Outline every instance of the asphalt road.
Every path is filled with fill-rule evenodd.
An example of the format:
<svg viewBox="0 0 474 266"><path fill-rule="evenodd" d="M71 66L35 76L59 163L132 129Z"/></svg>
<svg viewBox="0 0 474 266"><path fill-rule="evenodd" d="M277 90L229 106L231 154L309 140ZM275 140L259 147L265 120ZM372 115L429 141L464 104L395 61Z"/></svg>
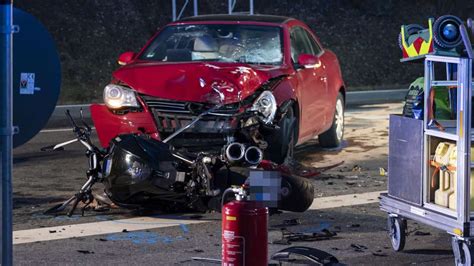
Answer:
<svg viewBox="0 0 474 266"><path fill-rule="evenodd" d="M73 137L69 130L48 130L42 132L27 144L14 150L14 264L19 265L65 265L88 264L121 265L169 265L178 264L201 265L210 263L194 261L191 257L220 258L220 213L196 214L175 214L171 216L158 213L140 213L119 209L106 212L87 211L84 217L77 215L71 217L42 215L44 210L72 195L84 182L87 163L83 148L76 143L60 152L40 152L41 148ZM391 248L386 229L386 214L379 209L375 196L362 205L353 205L367 192L382 191L386 189L386 177L380 175L379 167L386 168L388 114L400 112L401 104L382 104L353 108L347 112L345 143L340 149L328 150L321 149L314 141L299 147L296 154L298 160L308 165L323 166L345 161L343 165L319 176L313 180L316 188L314 208L304 213L285 213L271 216L269 227L269 254L293 245L313 247L329 252L338 258L340 262L350 265L400 265L411 264L434 265L448 265L454 263L449 238L447 233L409 221L409 234L405 251L396 253ZM289 245L273 243L282 238L281 227L294 232L314 233L326 229L338 235L323 241L294 242ZM288 219L297 219L302 223L292 226L282 226ZM341 200L333 196L350 195ZM330 203L322 207L325 199ZM135 217L146 217L141 220Z"/></svg>

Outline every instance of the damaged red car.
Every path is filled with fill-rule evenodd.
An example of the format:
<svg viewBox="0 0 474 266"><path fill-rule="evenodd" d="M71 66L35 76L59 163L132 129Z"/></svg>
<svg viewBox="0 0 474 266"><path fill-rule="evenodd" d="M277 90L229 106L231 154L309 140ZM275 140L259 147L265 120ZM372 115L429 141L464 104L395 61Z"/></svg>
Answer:
<svg viewBox="0 0 474 266"><path fill-rule="evenodd" d="M172 137L169 142L174 148L194 152L204 151L222 154L232 161L244 160L253 165L264 158L279 163L292 156L294 147L316 137L323 147L336 147L343 140L345 89L338 60L334 53L323 47L316 36L307 25L293 18L261 15L207 15L187 18L167 25L157 32L138 53L126 52L119 57L120 68L114 72L111 83L104 88L104 104L92 104L91 109L92 117L102 146L107 147L111 139L121 134L140 133L162 140ZM177 136L172 134L183 127L188 127ZM190 122L201 115L201 119L189 127Z"/></svg>

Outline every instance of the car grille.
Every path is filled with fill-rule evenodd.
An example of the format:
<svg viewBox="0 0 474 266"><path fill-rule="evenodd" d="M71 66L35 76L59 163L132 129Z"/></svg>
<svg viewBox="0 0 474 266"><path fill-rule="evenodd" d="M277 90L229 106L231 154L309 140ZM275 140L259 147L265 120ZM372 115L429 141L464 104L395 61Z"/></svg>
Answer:
<svg viewBox="0 0 474 266"><path fill-rule="evenodd" d="M193 150L197 150L201 147L216 148L221 149L227 142L228 137L233 135L237 126L237 121L236 117L239 113L238 104L223 107L212 114L205 116L193 126L173 139L170 143L177 148L184 147ZM187 125L198 115L209 108L201 103L170 101L142 95L141 97L150 110L153 114L160 137L164 139L178 129Z"/></svg>

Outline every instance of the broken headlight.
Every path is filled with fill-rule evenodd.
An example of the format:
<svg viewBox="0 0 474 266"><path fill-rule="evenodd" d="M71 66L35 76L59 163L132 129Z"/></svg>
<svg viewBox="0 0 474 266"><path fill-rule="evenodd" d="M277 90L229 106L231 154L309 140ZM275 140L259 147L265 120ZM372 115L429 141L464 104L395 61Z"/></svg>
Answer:
<svg viewBox="0 0 474 266"><path fill-rule="evenodd" d="M109 108L114 109L119 109L125 107L139 107L139 105L134 91L129 88L122 86L114 84L109 84L104 88L103 97L105 103Z"/></svg>
<svg viewBox="0 0 474 266"><path fill-rule="evenodd" d="M277 109L277 105L276 100L274 96L271 91L263 91L260 95L253 103L251 110L253 111L257 111L261 116L262 121L266 124L271 124L275 116Z"/></svg>

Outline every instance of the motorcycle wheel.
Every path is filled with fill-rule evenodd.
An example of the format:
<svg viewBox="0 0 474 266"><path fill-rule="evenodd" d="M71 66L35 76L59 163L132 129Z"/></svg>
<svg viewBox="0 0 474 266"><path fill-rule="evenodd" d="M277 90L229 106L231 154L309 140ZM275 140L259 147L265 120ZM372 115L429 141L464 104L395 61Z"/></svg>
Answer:
<svg viewBox="0 0 474 266"><path fill-rule="evenodd" d="M281 198L278 205L278 209L287 211L298 212L303 212L307 210L311 205L314 199L314 187L310 179L300 177L292 176L282 176L281 193Z"/></svg>
<svg viewBox="0 0 474 266"><path fill-rule="evenodd" d="M281 179L282 177L280 192L280 198L277 209L282 210L296 212L303 212L307 210L311 205L313 201L314 197L314 187L310 179L294 176L282 175ZM249 174L250 169L245 167L231 167L229 172L229 176L232 181L232 185L240 185L244 183Z"/></svg>

